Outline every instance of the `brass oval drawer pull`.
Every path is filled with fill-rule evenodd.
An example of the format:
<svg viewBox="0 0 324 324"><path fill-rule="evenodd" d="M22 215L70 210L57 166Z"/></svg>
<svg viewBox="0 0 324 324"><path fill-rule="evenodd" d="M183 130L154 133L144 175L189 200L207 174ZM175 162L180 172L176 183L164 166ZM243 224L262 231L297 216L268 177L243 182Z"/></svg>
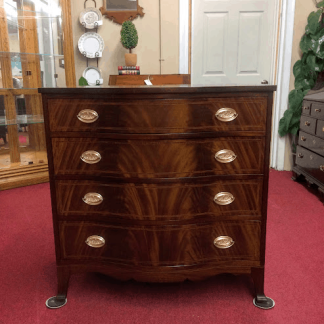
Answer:
<svg viewBox="0 0 324 324"><path fill-rule="evenodd" d="M100 194L96 193L88 193L82 198L83 202L84 202L89 205L98 205L102 203L103 202L103 198Z"/></svg>
<svg viewBox="0 0 324 324"><path fill-rule="evenodd" d="M85 242L87 245L93 248L100 248L105 245L105 239L103 237L95 235L91 235L93 236L89 236Z"/></svg>
<svg viewBox="0 0 324 324"><path fill-rule="evenodd" d="M227 236L219 236L214 240L214 244L217 248L224 249L230 248L230 247L234 245L235 242L234 241L231 237Z"/></svg>
<svg viewBox="0 0 324 324"><path fill-rule="evenodd" d="M217 119L223 122L228 122L233 120L237 118L238 116L237 112L234 109L230 108L222 108L218 110L215 115Z"/></svg>
<svg viewBox="0 0 324 324"><path fill-rule="evenodd" d="M221 192L214 196L214 202L219 205L228 205L232 203L235 199L235 198L231 193L227 192Z"/></svg>
<svg viewBox="0 0 324 324"><path fill-rule="evenodd" d="M301 141L306 141L306 137L302 136L301 137Z"/></svg>
<svg viewBox="0 0 324 324"><path fill-rule="evenodd" d="M320 170L324 172L324 165L321 165L320 168Z"/></svg>
<svg viewBox="0 0 324 324"><path fill-rule="evenodd" d="M315 112L321 112L321 109L315 109Z"/></svg>
<svg viewBox="0 0 324 324"><path fill-rule="evenodd" d="M301 153L299 153L298 156L299 158L303 158L303 154Z"/></svg>
<svg viewBox="0 0 324 324"><path fill-rule="evenodd" d="M311 123L308 121L306 121L305 124L305 126L310 126Z"/></svg>
<svg viewBox="0 0 324 324"><path fill-rule="evenodd" d="M89 164L93 164L98 163L101 159L101 154L95 151L91 151L91 150L83 153L80 158L81 158L82 161Z"/></svg>
<svg viewBox="0 0 324 324"><path fill-rule="evenodd" d="M224 149L219 151L215 154L215 158L218 162L225 163L229 163L235 160L237 156L236 156L234 152L230 150Z"/></svg>
<svg viewBox="0 0 324 324"><path fill-rule="evenodd" d="M99 117L98 113L96 111L89 109L83 109L85 110L81 110L78 114L77 117L81 122L86 123L92 123L96 121Z"/></svg>

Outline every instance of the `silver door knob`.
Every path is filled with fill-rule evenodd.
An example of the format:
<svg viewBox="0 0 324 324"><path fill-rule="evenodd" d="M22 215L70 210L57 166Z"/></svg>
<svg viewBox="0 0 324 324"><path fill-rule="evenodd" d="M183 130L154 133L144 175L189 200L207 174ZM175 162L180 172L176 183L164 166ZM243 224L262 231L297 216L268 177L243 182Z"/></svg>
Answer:
<svg viewBox="0 0 324 324"><path fill-rule="evenodd" d="M267 80L263 80L262 79L261 84L268 84L268 81Z"/></svg>

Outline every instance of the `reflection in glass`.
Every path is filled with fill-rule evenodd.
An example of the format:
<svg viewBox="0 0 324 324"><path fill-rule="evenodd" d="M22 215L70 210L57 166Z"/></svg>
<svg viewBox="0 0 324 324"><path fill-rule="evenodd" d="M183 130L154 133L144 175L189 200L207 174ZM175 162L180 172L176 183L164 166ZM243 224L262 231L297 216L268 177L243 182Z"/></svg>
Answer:
<svg viewBox="0 0 324 324"><path fill-rule="evenodd" d="M12 76L22 80L26 73L30 69L28 65L32 63L35 68L40 70L40 76L36 76L34 70L33 77L41 78L40 87L57 87L65 86L65 77L63 61L63 44L62 21L62 13L59 0L43 1L45 0L22 0L18 1L8 0L4 0L4 5L7 21L8 35L10 55L9 60L11 60ZM38 46L33 47L27 42L25 38L35 39ZM21 82L22 87L30 88L27 81L25 85ZM0 52L2 56L8 54L4 52Z"/></svg>

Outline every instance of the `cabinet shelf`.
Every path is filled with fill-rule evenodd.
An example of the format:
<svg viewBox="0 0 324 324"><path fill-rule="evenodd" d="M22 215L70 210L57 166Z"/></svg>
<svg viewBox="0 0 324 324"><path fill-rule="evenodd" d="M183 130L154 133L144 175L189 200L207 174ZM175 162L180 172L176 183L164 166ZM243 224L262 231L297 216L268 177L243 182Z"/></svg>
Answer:
<svg viewBox="0 0 324 324"><path fill-rule="evenodd" d="M18 125L23 124L27 125L32 124L36 124L45 122L42 115L17 115L17 118L9 120L7 120L5 116L0 116L0 126Z"/></svg>

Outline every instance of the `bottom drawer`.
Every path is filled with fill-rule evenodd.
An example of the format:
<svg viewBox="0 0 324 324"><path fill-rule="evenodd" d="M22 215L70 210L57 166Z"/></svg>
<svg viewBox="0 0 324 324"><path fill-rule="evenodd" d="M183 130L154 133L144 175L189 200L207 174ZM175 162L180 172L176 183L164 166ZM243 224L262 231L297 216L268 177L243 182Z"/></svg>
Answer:
<svg viewBox="0 0 324 324"><path fill-rule="evenodd" d="M160 266L169 265L187 265L211 261L259 260L260 254L260 222L256 221L232 222L221 222L205 225L163 226L120 227L102 224L83 222L63 222L59 223L62 259L78 260L91 259L95 261L111 261L124 263ZM215 240L221 236L226 236L232 239L219 239L221 245L216 246ZM231 246L227 247L226 243Z"/></svg>
<svg viewBox="0 0 324 324"><path fill-rule="evenodd" d="M311 175L315 178L322 182L324 182L324 157L323 157L297 145L296 164L299 166L304 168Z"/></svg>

